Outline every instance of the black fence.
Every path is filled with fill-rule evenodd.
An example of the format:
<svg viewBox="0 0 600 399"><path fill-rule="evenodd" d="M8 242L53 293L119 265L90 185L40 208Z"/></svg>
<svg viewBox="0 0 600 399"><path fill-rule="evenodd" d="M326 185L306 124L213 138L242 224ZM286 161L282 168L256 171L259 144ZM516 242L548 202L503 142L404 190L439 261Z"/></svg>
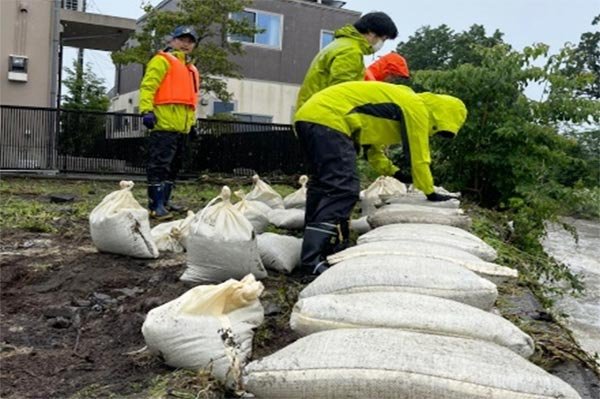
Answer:
<svg viewBox="0 0 600 399"><path fill-rule="evenodd" d="M146 139L147 131L141 122L141 116L136 114L110 113L46 108L0 106L0 169L55 169L68 172L144 174L147 150ZM187 139L182 173L192 175L204 172L218 172L231 173L237 170L253 170L259 173L273 173L291 174L304 172L304 160L297 140L290 125L200 119L196 122L198 134L194 140Z"/></svg>

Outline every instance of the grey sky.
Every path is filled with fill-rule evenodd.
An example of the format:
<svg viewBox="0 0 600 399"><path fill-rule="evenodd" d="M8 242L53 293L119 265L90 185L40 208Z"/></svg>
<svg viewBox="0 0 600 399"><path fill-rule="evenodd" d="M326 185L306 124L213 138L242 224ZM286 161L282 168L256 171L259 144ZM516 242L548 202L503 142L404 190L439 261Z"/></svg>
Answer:
<svg viewBox="0 0 600 399"><path fill-rule="evenodd" d="M550 45L550 53L555 53L567 42L578 43L582 33L592 30L591 22L594 16L600 14L600 0L454 0L450 1L438 0L418 0L409 2L396 0L347 0L345 8L359 11L364 13L375 10L386 12L392 17L399 29L399 38L395 41L388 41L379 54L384 54L394 49L398 41L405 41L421 26L428 25L436 27L444 23L457 32L463 31L473 24L484 25L488 34L498 29L505 34L504 40L519 50L528 45L541 42ZM88 11L131 18L139 18L142 14L139 0L87 0ZM107 53L95 51L86 51L86 62L90 63L97 74L105 79L108 87L112 86L114 78L114 69ZM70 66L76 50L68 49L65 53L65 66ZM151 4L156 5L161 0L150 0Z"/></svg>

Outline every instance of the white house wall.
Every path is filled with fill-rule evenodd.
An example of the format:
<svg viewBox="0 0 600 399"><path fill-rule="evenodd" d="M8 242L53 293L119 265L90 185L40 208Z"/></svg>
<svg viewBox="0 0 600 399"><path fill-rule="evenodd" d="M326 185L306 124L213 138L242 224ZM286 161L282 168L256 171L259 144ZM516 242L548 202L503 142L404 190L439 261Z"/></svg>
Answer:
<svg viewBox="0 0 600 399"><path fill-rule="evenodd" d="M292 122L299 85L244 79L226 79L228 89L233 95L234 113L248 114L266 116L271 116L273 123L288 124ZM112 99L110 111L115 112L136 113L139 106L139 90L122 94ZM212 115L214 101L220 101L213 96L204 98L198 110L198 117L204 117Z"/></svg>

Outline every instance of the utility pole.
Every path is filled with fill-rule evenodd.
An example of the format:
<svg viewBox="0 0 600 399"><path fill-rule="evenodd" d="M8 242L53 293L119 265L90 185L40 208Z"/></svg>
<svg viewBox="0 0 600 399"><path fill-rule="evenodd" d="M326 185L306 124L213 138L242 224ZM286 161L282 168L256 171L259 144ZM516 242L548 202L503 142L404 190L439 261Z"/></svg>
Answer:
<svg viewBox="0 0 600 399"><path fill-rule="evenodd" d="M78 51L77 60L76 77L77 81L82 81L83 77L84 65L84 49L79 47ZM86 6L87 0L82 0L82 12L86 12Z"/></svg>

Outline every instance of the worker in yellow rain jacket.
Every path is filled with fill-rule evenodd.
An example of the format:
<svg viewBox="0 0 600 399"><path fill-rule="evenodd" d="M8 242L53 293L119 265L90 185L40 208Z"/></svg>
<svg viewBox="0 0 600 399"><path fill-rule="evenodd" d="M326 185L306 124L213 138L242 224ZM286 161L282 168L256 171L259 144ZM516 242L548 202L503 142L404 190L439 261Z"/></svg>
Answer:
<svg viewBox="0 0 600 399"><path fill-rule="evenodd" d="M302 264L306 270L318 275L327 269L326 257L332 250L340 231L340 224L348 220L359 195L359 178L356 167L356 146L361 145L369 148L366 154L368 161L379 174L393 176L405 183L411 183L426 194L428 201L444 201L454 197L435 193L430 166L429 136L436 135L449 138L454 137L465 122L467 113L466 107L460 99L447 95L424 93L417 94L407 86L378 82L362 82L342 83L325 89L311 97L296 113L294 122L296 131L309 163L310 173L307 195L304 238L302 248ZM392 163L383 152L386 147L401 142L405 153L405 159L411 161L400 168Z"/></svg>
<svg viewBox="0 0 600 399"><path fill-rule="evenodd" d="M191 61L190 54L198 41L198 36L194 29L184 26L179 26L173 31L169 45L164 51L160 51L148 62L140 89L140 111L143 116L143 123L151 132L149 138L147 173L150 217L165 221L173 216L169 211L184 211L186 210L171 203L170 199L176 177L181 166L185 135L194 132L200 80L199 72Z"/></svg>
<svg viewBox="0 0 600 399"><path fill-rule="evenodd" d="M389 16L382 12L373 12L364 15L352 25L347 25L334 32L334 40L320 51L312 61L300 88L296 105L296 111L313 95L326 87L345 82L363 80L365 73L363 56L375 53L381 48L386 40L396 38L398 33L396 26Z"/></svg>

